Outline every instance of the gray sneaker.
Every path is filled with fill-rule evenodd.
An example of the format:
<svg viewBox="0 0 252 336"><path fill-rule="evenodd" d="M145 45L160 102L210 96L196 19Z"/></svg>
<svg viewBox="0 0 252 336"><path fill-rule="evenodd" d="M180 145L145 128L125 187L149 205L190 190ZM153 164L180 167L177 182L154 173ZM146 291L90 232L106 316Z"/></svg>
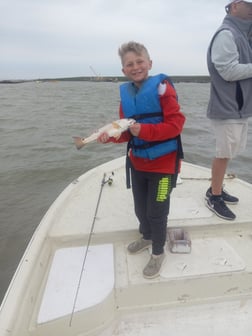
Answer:
<svg viewBox="0 0 252 336"><path fill-rule="evenodd" d="M139 253L152 246L152 241L150 240L146 240L142 238L139 239L133 242L128 245L127 249L130 254L135 254Z"/></svg>
<svg viewBox="0 0 252 336"><path fill-rule="evenodd" d="M163 262L165 258L165 253L158 255L151 255L151 257L149 261L145 267L143 271L143 276L148 279L151 279L156 277L159 276L160 270Z"/></svg>

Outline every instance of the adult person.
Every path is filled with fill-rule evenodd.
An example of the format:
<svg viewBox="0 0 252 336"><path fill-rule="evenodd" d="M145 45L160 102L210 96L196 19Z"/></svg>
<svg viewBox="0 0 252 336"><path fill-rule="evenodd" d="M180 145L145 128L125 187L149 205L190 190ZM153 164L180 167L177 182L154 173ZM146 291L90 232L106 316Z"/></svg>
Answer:
<svg viewBox="0 0 252 336"><path fill-rule="evenodd" d="M143 270L143 277L148 278L153 278L158 276L165 257L165 252L164 248L166 240L167 225L170 203L170 195L176 184L177 175L180 168L180 160L182 156L182 150L180 142L180 135L182 131L185 119L178 104L176 92L168 76L163 74L149 76L149 71L153 65L145 45L131 41L122 45L119 50L122 66L122 71L129 81L120 85L120 95L121 99L119 112L120 118L132 118L138 121L130 127L128 132L124 132L119 139L109 138L107 133L102 134L97 141L104 143L109 141L120 142L129 142L129 157L131 169L132 187L135 212L139 222L140 238L128 245L128 253L137 254L149 248L152 249L151 258Z"/></svg>
<svg viewBox="0 0 252 336"><path fill-rule="evenodd" d="M211 40L207 55L207 60L211 81L210 98L206 117L210 118L216 138L216 156L212 162L212 177L211 186L206 193L206 206L218 216L227 220L234 220L236 216L225 203L236 204L240 200L236 197L231 195L223 189L223 183L225 174L229 161L240 153L245 149L247 140L248 118L252 116L252 1L230 0L225 8L227 13L222 24L216 32Z"/></svg>

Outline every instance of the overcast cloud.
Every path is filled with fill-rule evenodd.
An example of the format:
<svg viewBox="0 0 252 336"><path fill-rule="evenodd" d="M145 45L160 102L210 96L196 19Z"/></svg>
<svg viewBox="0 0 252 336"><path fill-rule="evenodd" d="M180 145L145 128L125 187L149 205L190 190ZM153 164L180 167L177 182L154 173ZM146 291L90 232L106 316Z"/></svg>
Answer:
<svg viewBox="0 0 252 336"><path fill-rule="evenodd" d="M118 48L121 44L130 40L134 40L145 44L149 51L153 62L152 74L163 72L172 75L208 75L206 64L206 51L211 37L221 23L225 13L224 8L228 0L129 0L125 1L119 0L0 0L0 79L23 79L56 77L87 76L93 75L90 66L94 69L97 74L105 76L122 76L120 60L117 53Z"/></svg>

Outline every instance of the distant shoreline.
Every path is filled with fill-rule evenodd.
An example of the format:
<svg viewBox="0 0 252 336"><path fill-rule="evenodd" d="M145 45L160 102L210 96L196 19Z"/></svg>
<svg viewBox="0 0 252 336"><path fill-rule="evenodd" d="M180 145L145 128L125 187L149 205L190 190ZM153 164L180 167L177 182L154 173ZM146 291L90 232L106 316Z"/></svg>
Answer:
<svg viewBox="0 0 252 336"><path fill-rule="evenodd" d="M31 82L45 82L66 81L80 81L101 82L123 82L127 81L127 78L122 76L110 76L98 77L92 76L82 76L80 77L74 77L52 78L37 79L27 80L4 80L0 81L0 84L17 84ZM210 77L208 76L170 76L173 82L176 83L182 82L186 83L186 82L190 83L192 82L199 83L206 83L210 82Z"/></svg>

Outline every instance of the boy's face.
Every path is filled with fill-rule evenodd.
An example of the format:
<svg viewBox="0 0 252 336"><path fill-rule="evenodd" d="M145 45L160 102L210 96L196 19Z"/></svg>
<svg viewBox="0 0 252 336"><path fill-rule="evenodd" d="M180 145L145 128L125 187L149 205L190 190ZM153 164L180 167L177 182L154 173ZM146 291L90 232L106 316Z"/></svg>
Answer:
<svg viewBox="0 0 252 336"><path fill-rule="evenodd" d="M122 71L126 77L130 80L134 82L136 86L140 87L143 81L147 79L148 77L148 73L152 66L152 62L145 53L139 54L134 53L136 52L127 52L124 56L122 60L122 62L123 66Z"/></svg>

